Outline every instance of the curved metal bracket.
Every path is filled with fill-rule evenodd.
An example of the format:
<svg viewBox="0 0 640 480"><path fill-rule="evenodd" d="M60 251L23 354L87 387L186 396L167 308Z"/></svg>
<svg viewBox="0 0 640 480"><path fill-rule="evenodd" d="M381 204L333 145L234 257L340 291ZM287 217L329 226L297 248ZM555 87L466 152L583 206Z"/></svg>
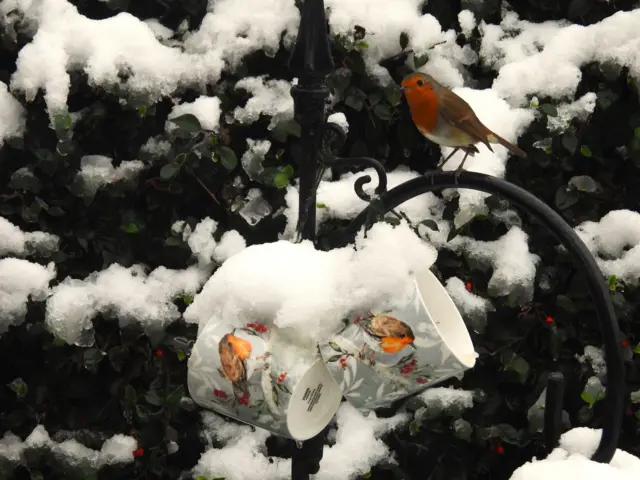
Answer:
<svg viewBox="0 0 640 480"><path fill-rule="evenodd" d="M561 216L541 200L524 189L498 178L474 172L464 171L458 173L437 171L415 178L381 194L343 229L336 232L327 240L330 247L343 246L355 237L360 229L373 218L379 220L386 213L418 195L447 188L466 188L502 196L543 224L559 240L575 259L579 269L586 278L589 291L594 302L604 345L608 380L601 440L591 460L607 464L614 455L619 439L625 400L624 361L621 346L621 337L613 306L607 286L593 256L571 226L564 221ZM553 374L549 377L545 418L545 440L548 449L555 448L562 428L559 423L561 418L562 384L561 375Z"/></svg>

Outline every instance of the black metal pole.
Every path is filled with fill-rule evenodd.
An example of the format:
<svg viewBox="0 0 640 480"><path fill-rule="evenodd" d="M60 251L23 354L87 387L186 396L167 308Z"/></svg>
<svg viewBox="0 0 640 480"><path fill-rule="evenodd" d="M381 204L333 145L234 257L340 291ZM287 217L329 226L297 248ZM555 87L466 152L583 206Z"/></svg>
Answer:
<svg viewBox="0 0 640 480"><path fill-rule="evenodd" d="M330 48L323 0L306 0L302 8L300 25L295 46L289 61L289 69L298 76L298 85L292 87L291 92L294 102L294 118L301 124L301 144L304 157L299 167L299 214L297 232L304 239L315 240L316 230L316 181L318 173L318 159L321 147L323 129L326 121L325 102L330 93L325 83L325 77L335 69Z"/></svg>
<svg viewBox="0 0 640 480"><path fill-rule="evenodd" d="M302 239L316 241L316 195L319 158L326 119L325 103L330 93L325 84L325 77L334 70L334 64L330 48L323 0L305 0L301 12L301 18L296 43L289 61L289 67L294 74L298 76L298 84L290 89L294 102L294 117L301 127L301 144L304 157L299 166L299 212L297 232ZM292 459L292 480L309 480L309 476L318 472L324 446L324 432L294 448Z"/></svg>
<svg viewBox="0 0 640 480"><path fill-rule="evenodd" d="M572 228L551 208L541 200L524 189L498 178L474 172L462 171L457 179L454 172L436 172L415 178L379 195L343 229L328 238L324 248L342 246L351 241L362 227L373 219L380 219L384 213L421 194L446 188L468 188L502 196L535 218L552 232L576 260L578 267L586 277L588 288L596 308L598 321L604 344L608 378L601 441L591 460L607 464L614 455L619 439L625 400L625 367L621 343L621 337L608 287L594 258L585 245ZM548 405L562 400L562 380L556 375L550 375L547 407L551 407L546 423L555 423L546 427L545 438L548 447L556 445L561 428L557 423L561 417L561 405ZM362 178L355 187L362 189L362 185L371 180Z"/></svg>

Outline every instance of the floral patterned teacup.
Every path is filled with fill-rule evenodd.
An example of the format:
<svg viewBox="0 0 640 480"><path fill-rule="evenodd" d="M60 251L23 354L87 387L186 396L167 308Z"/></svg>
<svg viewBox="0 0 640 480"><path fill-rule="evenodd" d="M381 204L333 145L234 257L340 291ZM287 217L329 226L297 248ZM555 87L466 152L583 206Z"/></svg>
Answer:
<svg viewBox="0 0 640 480"><path fill-rule="evenodd" d="M342 392L330 374L324 361L313 351L298 353L293 347L273 352L269 340L273 336L267 327L258 323L250 323L240 327L219 323L212 319L203 328L194 345L188 364L188 388L191 396L198 405L248 424L263 428L273 433L297 440L305 440L318 434L331 421L341 402Z"/></svg>
<svg viewBox="0 0 640 480"><path fill-rule="evenodd" d="M412 279L413 287L407 300L391 311L381 312L367 312L347 319L344 328L328 342L319 345L320 352L333 376L340 386L346 399L359 410L365 411L388 406L398 399L417 393L465 371L473 367L477 356L467 329L459 312L446 290L430 270L418 272Z"/></svg>

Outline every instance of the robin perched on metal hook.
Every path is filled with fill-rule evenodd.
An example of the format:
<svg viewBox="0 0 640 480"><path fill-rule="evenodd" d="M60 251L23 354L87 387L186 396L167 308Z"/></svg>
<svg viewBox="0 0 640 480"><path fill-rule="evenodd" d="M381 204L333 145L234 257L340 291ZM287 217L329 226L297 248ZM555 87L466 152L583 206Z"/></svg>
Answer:
<svg viewBox="0 0 640 480"><path fill-rule="evenodd" d="M467 157L479 152L476 145L481 142L493 153L492 144L501 144L516 155L524 158L528 155L519 148L498 135L485 126L478 118L468 103L452 91L439 83L429 75L419 72L414 72L404 78L401 84L408 103L412 119L421 134L433 142L442 146L452 147L453 151L438 165L438 170L459 150L465 152L464 158L456 170L456 179L462 169Z"/></svg>

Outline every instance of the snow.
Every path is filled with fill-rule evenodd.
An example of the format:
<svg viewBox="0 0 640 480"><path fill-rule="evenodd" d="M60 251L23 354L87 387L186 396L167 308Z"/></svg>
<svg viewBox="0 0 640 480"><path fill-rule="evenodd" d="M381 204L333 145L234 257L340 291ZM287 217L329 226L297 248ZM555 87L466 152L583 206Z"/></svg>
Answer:
<svg viewBox="0 0 640 480"><path fill-rule="evenodd" d="M40 231L28 232L24 232L16 226L3 217L0 217L0 256L12 255L21 257L34 254L47 254L51 253L57 249L59 244L59 237L55 235Z"/></svg>
<svg viewBox="0 0 640 480"><path fill-rule="evenodd" d="M460 25L462 32L466 35L470 35L477 24L475 17L472 11L468 10L462 10L458 15L458 21Z"/></svg>
<svg viewBox="0 0 640 480"><path fill-rule="evenodd" d="M590 460L599 443L602 431L579 426L561 435L559 446L550 453L546 459L542 460L534 459L520 467L511 475L510 480L538 480L542 478L550 480L561 480L567 478L579 478L583 480L630 480L640 478L640 459L628 453L618 449L609 464L594 462Z"/></svg>
<svg viewBox="0 0 640 480"><path fill-rule="evenodd" d="M456 277L452 277L446 280L445 285L446 289L462 315L470 320L469 321L477 332L483 332L486 325L487 317L488 313L495 310L491 301L475 294L467 290L465 283L460 279Z"/></svg>
<svg viewBox="0 0 640 480"><path fill-rule="evenodd" d="M94 196L102 186L122 180L131 180L136 178L137 176L145 167L144 163L138 160L123 161L116 167L113 166L113 160L108 157L100 155L88 155L82 157L80 163L80 169L76 176L76 180L79 184L83 194L87 196Z"/></svg>
<svg viewBox="0 0 640 480"><path fill-rule="evenodd" d="M581 363L588 362L591 366L595 374L599 376L605 374L606 374L606 364L604 356L604 351L600 348L593 346L587 345L584 349L584 355L580 356L576 356Z"/></svg>
<svg viewBox="0 0 640 480"><path fill-rule="evenodd" d="M264 160L266 155L271 147L271 142L268 140L255 140L247 137L246 141L247 145L247 149L243 154L241 158L241 165L251 180L255 180L264 170L262 163Z"/></svg>
<svg viewBox="0 0 640 480"><path fill-rule="evenodd" d="M218 415L208 412L203 415L203 435L209 439L210 447L213 439L222 444L222 448L209 448L204 452L194 470L195 476L202 475L208 478L224 478L228 480L244 480L255 476L255 472L260 471L260 478L267 480L285 480L291 477L291 460L266 456L265 441L270 434L264 430L228 422ZM343 403L336 415L337 430L335 434L335 443L330 446L325 446L319 472L314 476L314 480L350 480L358 474L365 474L376 464L385 460L392 460L392 455L388 447L380 438L384 434L405 424L409 418L407 414L398 414L390 418L377 418L374 412L365 417L348 403Z"/></svg>
<svg viewBox="0 0 640 480"><path fill-rule="evenodd" d="M168 116L168 120L187 114L192 114L198 119L202 129L210 131L217 131L219 127L219 121L221 113L220 103L220 99L216 97L200 96L192 102L185 102L179 105L174 106ZM178 127L174 123L167 121L166 127L167 133Z"/></svg>
<svg viewBox="0 0 640 480"><path fill-rule="evenodd" d="M131 463L134 459L133 453L138 446L137 441L132 437L120 434L115 435L105 441L100 450L93 450L72 439L59 442L53 441L43 425L37 425L29 436L23 441L11 432L7 432L0 441L0 457L4 458L13 463L22 463L23 455L26 450L36 449L41 450L45 449L55 456L60 458L69 465L84 465L91 469L97 470L104 466Z"/></svg>
<svg viewBox="0 0 640 480"><path fill-rule="evenodd" d="M427 408L436 408L442 410L446 410L452 407L471 408L473 405L473 392L469 391L459 390L448 387L434 387L426 390L417 397L426 403Z"/></svg>
<svg viewBox="0 0 640 480"><path fill-rule="evenodd" d="M2 147L5 141L13 137L20 136L24 133L26 122L26 112L24 108L13 95L10 94L6 84L0 81L0 147Z"/></svg>
<svg viewBox="0 0 640 480"><path fill-rule="evenodd" d="M347 247L327 252L315 249L312 243L307 241L297 244L284 241L249 246L226 261L207 282L184 313L184 320L202 326L211 318L225 318L225 322L241 324L246 317L287 330L302 344L311 346L338 330L343 317L352 310L365 309L394 302L407 292L410 287L409 275L417 268L428 268L436 259L436 250L421 239L405 224L394 227L385 223L374 225L365 239L362 235L356 240L356 249Z"/></svg>
<svg viewBox="0 0 640 480"><path fill-rule="evenodd" d="M261 190L257 188L253 188L248 191L246 196L238 208L237 212L249 225L253 226L272 213L272 208L269 202L265 199ZM234 211L236 206L234 204Z"/></svg>
<svg viewBox="0 0 640 480"><path fill-rule="evenodd" d="M349 125L346 117L344 113L340 112L336 112L329 115L327 119L327 123L333 123L339 125L343 129L345 133L348 133Z"/></svg>
<svg viewBox="0 0 640 480"><path fill-rule="evenodd" d="M23 259L13 258L0 259L0 334L6 332L8 327L22 322L27 312L27 304L29 299L40 301L44 300L49 292L49 284L55 278L56 270L53 263L49 263L46 267Z"/></svg>
<svg viewBox="0 0 640 480"><path fill-rule="evenodd" d="M601 218L599 222L587 221L577 226L575 230L578 235L584 242L594 256L603 274L608 277L614 274L619 280L632 285L637 285L640 281L640 213L629 210L616 210L608 213Z"/></svg>
<svg viewBox="0 0 640 480"><path fill-rule="evenodd" d="M70 87L69 70L85 71L90 83L111 90L117 84L124 92L146 96L151 104L163 96L169 96L181 87L201 87L208 83L216 83L224 69L237 67L245 55L260 49L277 50L283 32L286 44L291 44L299 22L299 12L292 0L245 0L241 9L234 0L222 0L212 3L198 30L188 34L185 41L172 48L164 45L156 37L159 29L127 13L119 13L107 19L93 20L80 15L77 9L66 0L37 0L30 2L19 0L5 0L0 7L0 18L23 14L26 20L33 22L39 26L31 42L20 50L16 71L12 77L10 89L24 93L28 101L33 101L38 91L43 89L50 114L65 109ZM128 80L121 80L118 74L127 71Z"/></svg>
<svg viewBox="0 0 640 480"><path fill-rule="evenodd" d="M249 92L251 96L244 107L236 107L233 113L233 117L241 124L251 124L258 120L261 114L267 115L271 117L268 129L273 129L279 122L293 119L293 99L290 94L292 83L285 80L273 79L267 79L265 75L257 77L247 77L237 82L235 86L236 90L243 89Z"/></svg>
<svg viewBox="0 0 640 480"><path fill-rule="evenodd" d="M175 270L159 267L147 274L143 265L137 265L127 268L114 263L104 270L92 274L83 280L68 277L53 288L51 297L47 299L45 320L48 326L55 335L68 343L86 347L93 344L93 330L91 319L99 314L110 314L119 319L121 327L136 321L149 332L158 331L181 316L173 300L181 295L194 296L209 276L209 270L198 266L193 266L183 270Z"/></svg>
<svg viewBox="0 0 640 480"><path fill-rule="evenodd" d="M183 238L187 237L187 242L192 252L198 259L201 264L208 265L213 261L220 264L246 247L246 243L244 239L237 231L233 230L225 232L221 237L220 242L216 242L213 236L218 227L217 222L207 217L198 223L192 233L185 233L183 230Z"/></svg>
<svg viewBox="0 0 640 480"><path fill-rule="evenodd" d="M620 66L628 66L631 77L640 79L640 37L636 26L640 23L640 10L636 9L626 12L618 12L591 26L569 25L564 22L547 21L541 24L535 24L519 19L514 12L506 12L500 26L480 24L483 31L481 57L488 65L501 69L492 87L503 96L519 104L524 104L528 95L541 94L557 99L574 96L581 78L580 67L592 62L601 63L611 62Z"/></svg>

